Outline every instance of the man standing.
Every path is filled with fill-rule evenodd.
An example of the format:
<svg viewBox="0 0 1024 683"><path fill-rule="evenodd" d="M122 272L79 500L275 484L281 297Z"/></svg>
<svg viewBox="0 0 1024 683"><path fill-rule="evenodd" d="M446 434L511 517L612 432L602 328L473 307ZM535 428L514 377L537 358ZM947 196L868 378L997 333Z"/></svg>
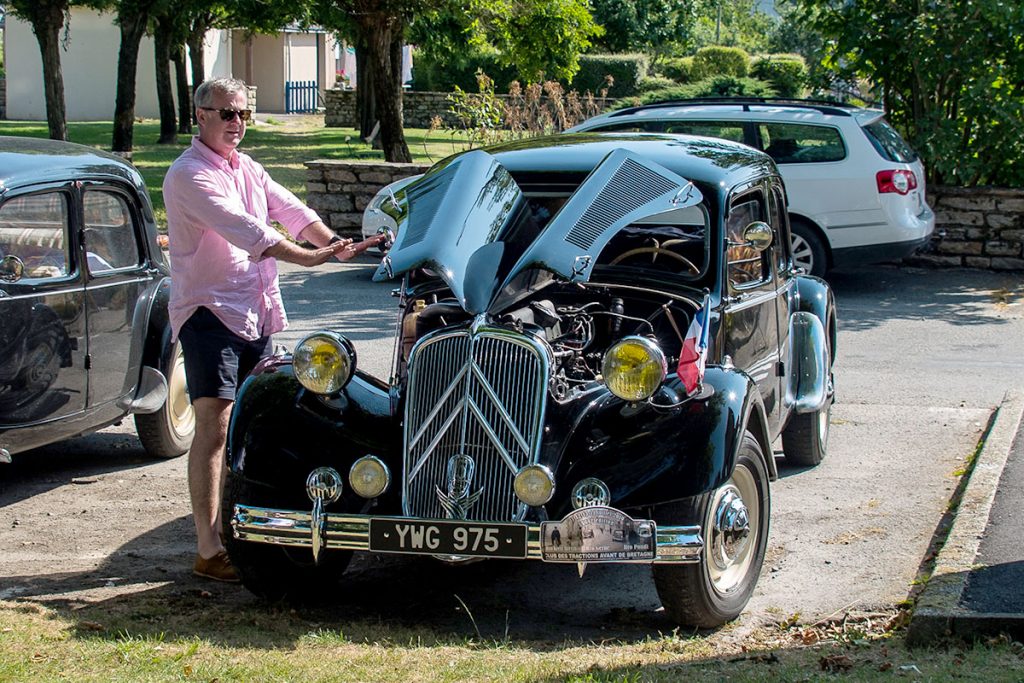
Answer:
<svg viewBox="0 0 1024 683"><path fill-rule="evenodd" d="M288 325L279 288L276 259L313 268L335 257L344 262L374 243L340 239L289 191L272 180L262 166L237 150L251 118L244 82L224 78L205 81L194 94L199 134L168 171L162 188L167 214L172 281L169 306L172 333L182 344L189 391L196 417L195 437L188 457L188 482L197 538L197 553L193 574L230 583L238 580L220 538L220 510L225 471L225 450L229 418L237 388L259 360L272 352L271 336ZM310 250L290 241L269 224L271 220L280 223L294 237L318 246Z"/></svg>

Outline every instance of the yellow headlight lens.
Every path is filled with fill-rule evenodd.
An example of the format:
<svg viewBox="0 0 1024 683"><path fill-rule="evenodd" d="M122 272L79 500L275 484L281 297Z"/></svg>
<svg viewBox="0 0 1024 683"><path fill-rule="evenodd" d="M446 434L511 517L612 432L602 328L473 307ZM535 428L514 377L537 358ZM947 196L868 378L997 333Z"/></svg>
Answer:
<svg viewBox="0 0 1024 683"><path fill-rule="evenodd" d="M622 339L610 347L605 354L602 365L602 372L606 385L613 394L626 401L639 401L651 397L664 380L667 372L665 356L655 343L643 337L631 336Z"/></svg>
<svg viewBox="0 0 1024 683"><path fill-rule="evenodd" d="M342 389L349 380L353 371L355 362L355 352L350 342L340 335L329 332L319 332L308 336L299 343L293 355L293 367L296 377L303 387L315 393L327 395L336 393Z"/></svg>

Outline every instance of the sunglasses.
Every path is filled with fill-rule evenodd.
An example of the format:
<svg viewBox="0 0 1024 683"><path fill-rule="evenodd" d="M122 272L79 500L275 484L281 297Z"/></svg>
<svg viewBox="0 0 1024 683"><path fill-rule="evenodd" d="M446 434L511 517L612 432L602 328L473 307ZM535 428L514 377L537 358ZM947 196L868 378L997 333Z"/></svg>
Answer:
<svg viewBox="0 0 1024 683"><path fill-rule="evenodd" d="M251 121L252 115L252 109L246 109L239 110L229 109L220 109L208 107L198 107L201 109L211 111L217 111L222 121L228 122L233 120L237 115L243 122L247 122Z"/></svg>

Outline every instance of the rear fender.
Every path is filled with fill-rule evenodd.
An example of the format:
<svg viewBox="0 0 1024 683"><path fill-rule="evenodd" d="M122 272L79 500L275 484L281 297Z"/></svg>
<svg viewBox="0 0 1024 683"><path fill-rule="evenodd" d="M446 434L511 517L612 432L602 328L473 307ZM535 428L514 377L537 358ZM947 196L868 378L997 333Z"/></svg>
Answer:
<svg viewBox="0 0 1024 683"><path fill-rule="evenodd" d="M759 391L748 375L731 367L710 366L704 377L706 397L691 400L676 408L655 408L648 404L632 406L608 394L584 407L557 468L557 480L563 487L553 506L563 512L568 511L571 488L583 478L596 477L610 486L612 506L627 508L659 504L699 494L719 487L731 477L744 432L749 429L761 443L769 473L775 478L775 469L766 429L767 421ZM685 394L676 379L668 387Z"/></svg>
<svg viewBox="0 0 1024 683"><path fill-rule="evenodd" d="M316 467L332 467L342 476L342 500L331 505L332 510L358 511L368 502L353 493L348 483L349 468L356 459L371 453L381 459L391 471L392 484L378 502L399 509L402 429L386 385L357 370L352 379L336 397L322 397L305 390L295 378L289 357L274 357L263 360L244 382L237 396L229 427L228 446L229 476L245 478L250 491L262 492L253 500L244 502L257 505L282 505L301 510L311 505L305 489L306 478Z"/></svg>

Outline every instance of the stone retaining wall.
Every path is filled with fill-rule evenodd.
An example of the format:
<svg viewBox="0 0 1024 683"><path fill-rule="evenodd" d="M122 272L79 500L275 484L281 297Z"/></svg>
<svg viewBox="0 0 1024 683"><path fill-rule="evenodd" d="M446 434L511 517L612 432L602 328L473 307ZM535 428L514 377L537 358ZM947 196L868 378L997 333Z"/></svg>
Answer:
<svg viewBox="0 0 1024 683"><path fill-rule="evenodd" d="M405 177L423 173L429 168L429 164L400 163L319 160L307 162L306 203L317 212L325 223L338 234L349 237L359 237L363 211L376 193L384 186Z"/></svg>
<svg viewBox="0 0 1024 683"><path fill-rule="evenodd" d="M450 94L441 92L407 91L403 93L403 119L405 127L416 128L430 128L433 116L440 116L445 126L459 126L457 119L448 112L451 103L447 100ZM354 128L358 126L356 111L356 90L328 89L325 93L325 125L329 127L339 127ZM602 111L615 103L615 98L606 98L596 101ZM510 96L498 94L498 99L507 100Z"/></svg>
<svg viewBox="0 0 1024 683"><path fill-rule="evenodd" d="M937 224L932 242L919 253L905 260L910 264L944 267L969 267L998 270L1024 270L1024 189L935 187L930 189L928 201L936 212ZM359 236L363 211L376 193L385 185L408 176L425 172L429 164L395 164L377 161L372 162L319 160L307 163L307 202L333 230L344 236Z"/></svg>
<svg viewBox="0 0 1024 683"><path fill-rule="evenodd" d="M936 212L936 230L930 245L906 260L910 263L945 267L970 267L997 270L1024 270L1024 189L935 187L929 189L928 203Z"/></svg>

